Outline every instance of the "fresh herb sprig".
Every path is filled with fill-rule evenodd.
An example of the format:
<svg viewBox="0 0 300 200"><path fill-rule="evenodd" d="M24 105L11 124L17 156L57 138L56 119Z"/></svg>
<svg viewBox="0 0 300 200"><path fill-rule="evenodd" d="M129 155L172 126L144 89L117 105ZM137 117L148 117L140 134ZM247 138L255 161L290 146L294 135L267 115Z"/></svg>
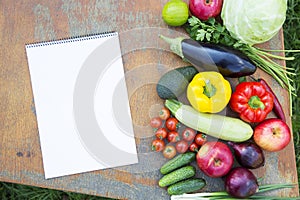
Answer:
<svg viewBox="0 0 300 200"><path fill-rule="evenodd" d="M188 20L188 24L185 30L189 33L190 37L198 41L204 42L208 42L232 47L242 52L258 67L264 71L269 74L278 82L280 86L287 89L289 93L290 97L290 112L292 116L292 94L294 94L295 89L293 85L293 81L290 77L294 76L295 74L293 69L284 67L273 60L273 59L286 60L293 60L295 57L288 57L272 54L273 51L280 52L300 52L299 50L268 50L259 48L243 43L231 36L229 32L222 24L217 22L213 17L206 21L202 21L195 16L191 16Z"/></svg>

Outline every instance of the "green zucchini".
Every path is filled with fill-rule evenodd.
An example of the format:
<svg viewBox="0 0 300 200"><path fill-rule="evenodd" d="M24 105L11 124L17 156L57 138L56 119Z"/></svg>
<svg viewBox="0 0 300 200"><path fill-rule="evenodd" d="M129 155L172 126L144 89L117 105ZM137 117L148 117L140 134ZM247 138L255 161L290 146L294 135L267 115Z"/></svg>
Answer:
<svg viewBox="0 0 300 200"><path fill-rule="evenodd" d="M184 66L186 67L182 67L171 70L165 73L160 79L157 84L156 88L158 96L163 99L168 99L172 98L173 99L177 99L180 95L184 93L189 83L192 79L198 72L198 71L195 67L191 66Z"/></svg>
<svg viewBox="0 0 300 200"><path fill-rule="evenodd" d="M194 176L196 172L195 168L192 166L187 166L180 168L165 175L160 179L158 183L160 187L163 187L171 185L175 183L183 180L186 179L190 178Z"/></svg>
<svg viewBox="0 0 300 200"><path fill-rule="evenodd" d="M184 180L171 185L171 186L168 187L167 191L169 195L178 195L186 193L194 192L203 188L206 184L206 183L203 179L199 178L189 178L191 179Z"/></svg>
<svg viewBox="0 0 300 200"><path fill-rule="evenodd" d="M178 168L190 163L195 160L196 154L193 152L188 152L186 153L180 154L173 158L167 162L160 168L160 172L163 174L166 174Z"/></svg>
<svg viewBox="0 0 300 200"><path fill-rule="evenodd" d="M251 126L247 123L239 119L220 115L219 114L201 113L196 110L192 107L188 105L185 105L178 101L173 99L171 100L166 100L165 105L171 112L182 124L211 136L224 140L236 142L242 142L247 140L251 138L253 134L253 130Z"/></svg>

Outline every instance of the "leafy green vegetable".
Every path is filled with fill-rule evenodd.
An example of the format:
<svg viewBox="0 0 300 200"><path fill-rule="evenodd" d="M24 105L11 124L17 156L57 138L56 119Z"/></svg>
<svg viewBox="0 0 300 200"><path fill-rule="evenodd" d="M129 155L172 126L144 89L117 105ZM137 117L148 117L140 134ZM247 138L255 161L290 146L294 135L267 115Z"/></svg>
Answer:
<svg viewBox="0 0 300 200"><path fill-rule="evenodd" d="M233 37L243 42L251 45L265 42L271 39L279 30L282 26L285 20L286 16L287 4L287 0L266 0L262 1L258 0L244 1L228 0L224 0L221 15L221 17L226 28L230 33Z"/></svg>
<svg viewBox="0 0 300 200"><path fill-rule="evenodd" d="M272 52L300 52L300 50L270 50L262 49L246 44L241 41L234 38L227 29L213 18L206 21L202 21L194 16L193 16L188 19L188 23L186 29L190 36L192 38L198 41L205 42L209 42L217 44L221 44L226 46L230 46L241 51L255 64L261 69L272 76L282 87L288 89L290 96L290 100L292 99L291 95L292 95L295 89L294 89L291 77L295 75L293 68L287 68L281 65L274 61L274 59L287 60L293 60L295 57L286 57L273 54ZM292 102L290 102L290 109L292 109Z"/></svg>

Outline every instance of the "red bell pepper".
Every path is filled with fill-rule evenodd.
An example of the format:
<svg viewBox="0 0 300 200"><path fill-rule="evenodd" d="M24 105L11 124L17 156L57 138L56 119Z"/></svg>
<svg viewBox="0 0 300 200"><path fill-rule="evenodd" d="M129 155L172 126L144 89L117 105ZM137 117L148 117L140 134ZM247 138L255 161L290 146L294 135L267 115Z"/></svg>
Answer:
<svg viewBox="0 0 300 200"><path fill-rule="evenodd" d="M238 84L236 88L231 97L230 104L231 109L239 114L241 119L247 122L259 122L263 121L272 110L273 108L273 97L271 93L267 91L267 90L263 84L259 82L243 82Z"/></svg>

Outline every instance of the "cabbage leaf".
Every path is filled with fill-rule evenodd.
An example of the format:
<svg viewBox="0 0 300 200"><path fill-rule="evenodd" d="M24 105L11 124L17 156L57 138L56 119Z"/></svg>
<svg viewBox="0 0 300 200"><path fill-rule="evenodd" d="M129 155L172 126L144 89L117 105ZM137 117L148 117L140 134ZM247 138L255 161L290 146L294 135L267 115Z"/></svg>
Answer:
<svg viewBox="0 0 300 200"><path fill-rule="evenodd" d="M228 0L224 0L221 15L224 25L233 37L247 44L251 45L265 42L269 40L276 35L282 26L286 18L287 0Z"/></svg>

